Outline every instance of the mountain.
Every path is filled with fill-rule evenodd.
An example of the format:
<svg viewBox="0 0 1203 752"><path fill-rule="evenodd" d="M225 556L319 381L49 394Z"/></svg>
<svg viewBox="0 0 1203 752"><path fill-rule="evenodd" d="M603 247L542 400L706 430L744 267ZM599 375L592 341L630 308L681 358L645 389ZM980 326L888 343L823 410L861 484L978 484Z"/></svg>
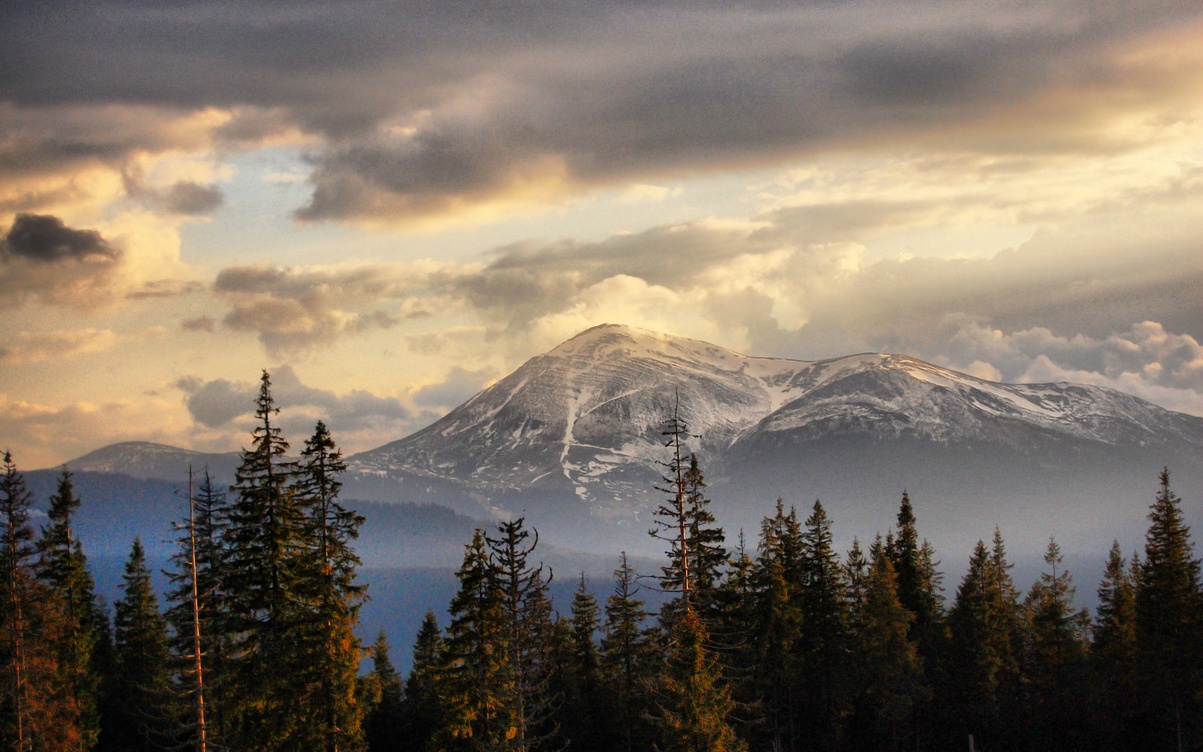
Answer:
<svg viewBox="0 0 1203 752"><path fill-rule="evenodd" d="M524 365L427 428L401 440L349 458L348 490L365 498L436 498L461 510L499 514L526 513L546 528L567 535L617 529L604 546L645 533L668 455L661 432L676 408L687 423L719 513L730 523L752 531L777 497L805 505L820 496L839 519L842 512L865 535L888 526L903 488L962 547L989 535L994 524L1045 523L1043 535L1116 523L1125 531L1141 524L1158 470L1167 463L1197 487L1203 447L1203 418L1171 412L1116 390L1073 384L1004 384L987 381L901 355L865 354L812 362L745 356L708 343L621 326L603 325L586 331Z"/></svg>
<svg viewBox="0 0 1203 752"><path fill-rule="evenodd" d="M646 533L669 455L661 432L675 409L687 423L718 517L729 530L746 529L750 540L778 497L805 510L820 497L847 540L890 527L902 490L910 491L924 534L942 549L966 556L976 538L990 536L993 526L1031 534L1009 538L1016 553L1042 553L1048 535L1056 535L1068 554L1078 547L1094 551L1118 536L1128 549L1140 542L1159 469L1171 466L1179 494L1188 500L1203 497L1203 418L1175 413L1115 390L1072 384L1004 384L983 380L902 355L862 354L817 362L746 356L708 343L622 326L593 327L524 365L431 425L404 439L349 457L342 495L349 500L447 507L468 521L523 513L556 545L581 551L657 553ZM136 442L109 446L68 463L75 472L93 479L120 472L139 482L133 496L149 497L164 479L180 484L189 468L208 467L220 483L232 480L237 454L213 455ZM416 514L414 526L373 539L373 561L387 560L388 536L421 541L426 524ZM1188 522L1203 524L1198 505L1187 504Z"/></svg>
<svg viewBox="0 0 1203 752"><path fill-rule="evenodd" d="M204 453L151 442L132 441L109 445L67 463L73 472L117 473L144 480L153 479L187 482L190 467L197 476L207 468L215 481L225 484L231 483L241 458L237 452L217 453Z"/></svg>

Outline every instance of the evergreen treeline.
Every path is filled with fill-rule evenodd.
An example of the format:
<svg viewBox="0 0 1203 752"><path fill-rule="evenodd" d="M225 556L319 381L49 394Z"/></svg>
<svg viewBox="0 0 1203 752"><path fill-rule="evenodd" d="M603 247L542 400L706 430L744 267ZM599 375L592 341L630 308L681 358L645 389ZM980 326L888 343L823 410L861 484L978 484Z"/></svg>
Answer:
<svg viewBox="0 0 1203 752"><path fill-rule="evenodd" d="M364 650L353 633L365 592L355 579L359 563L352 546L363 518L338 502L342 456L324 424L318 422L295 462L287 459L288 444L273 421L276 411L265 371L256 405L256 426L232 487L216 489L205 472L189 492L189 515L177 527L178 550L167 573L171 585L165 605L154 592L141 541L134 540L112 619L96 595L83 549L70 524L79 503L65 468L40 535L30 521L30 496L10 454L5 454L0 494L0 748L17 752L165 750L280 750L346 752L365 750L364 717L366 683L356 677Z"/></svg>
<svg viewBox="0 0 1203 752"><path fill-rule="evenodd" d="M804 517L779 501L751 546L740 536L733 548L714 521L699 460L682 452L685 425L674 417L665 433L670 453L652 535L666 543L668 561L652 579L639 576L623 555L609 596L600 604L581 575L567 613L556 612L547 589L554 574L537 561L538 534L518 518L476 533L466 546L446 629L428 613L414 643L413 668L404 682L394 667L384 632L366 649L353 634L365 594L353 545L363 519L339 501L342 455L321 421L294 461L289 460L265 371L256 405L256 426L232 487L220 490L203 472L189 492L189 515L179 523L166 604L155 595L141 542L133 541L114 615L97 599L82 545L70 525L80 501L64 468L41 530L31 524L29 492L9 453L0 476L0 748L15 750L284 750L333 752L542 750L712 752L755 750L1190 750L1203 748L1203 595L1189 530L1163 470L1143 553L1126 558L1117 543L1109 551L1096 614L1074 607L1075 587L1056 542L1049 540L1042 577L1024 594L1015 589L1002 533L975 545L966 574L947 597L935 550L922 538L910 498L903 492L895 528L841 555L833 546L832 521L818 500ZM638 595L646 587L672 596L654 615ZM371 655L371 671L356 676L362 657Z"/></svg>

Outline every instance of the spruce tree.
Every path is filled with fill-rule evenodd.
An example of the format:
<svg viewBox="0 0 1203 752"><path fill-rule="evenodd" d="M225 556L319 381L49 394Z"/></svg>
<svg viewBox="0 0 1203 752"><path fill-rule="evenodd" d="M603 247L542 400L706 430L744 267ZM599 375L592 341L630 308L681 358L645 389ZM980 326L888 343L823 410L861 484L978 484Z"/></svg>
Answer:
<svg viewBox="0 0 1203 752"><path fill-rule="evenodd" d="M696 609L704 622L713 622L717 605L715 601L716 591L728 562L728 553L725 547L725 535L709 508L710 501L705 494L706 485L696 454L690 454L689 466L684 475L685 507L687 518L687 534L686 545L687 555L690 559L689 567L696 596Z"/></svg>
<svg viewBox="0 0 1203 752"><path fill-rule="evenodd" d="M1201 622L1200 561L1194 558L1189 528L1184 522L1179 499L1171 490L1168 469L1163 469L1159 479L1160 487L1149 513L1150 522L1135 603L1140 672L1143 679L1144 714L1154 743L1166 749L1191 749L1202 739L1200 696L1203 684L1200 666L1203 661L1203 626Z"/></svg>
<svg viewBox="0 0 1203 752"><path fill-rule="evenodd" d="M931 560L931 550L926 541L920 542L917 527L917 522L908 493L904 490L897 519L897 534L889 548L890 557L897 574L899 600L915 617L912 622L910 637L918 641L924 655L933 656L940 632L941 612L936 583L932 581L934 564Z"/></svg>
<svg viewBox="0 0 1203 752"><path fill-rule="evenodd" d="M415 641L412 668L405 684L402 710L405 748L417 751L430 749L431 741L443 724L442 706L439 692L441 673L445 666L443 638L434 613L427 611Z"/></svg>
<svg viewBox="0 0 1203 752"><path fill-rule="evenodd" d="M31 497L10 453L4 453L4 474L0 482L0 514L4 525L0 540L3 569L3 610L0 614L0 626L3 630L3 690L4 726L1 730L5 747L21 752L32 748L33 721L39 699L36 686L31 686L31 675L37 652L32 609L37 599L42 597L41 589L34 580L32 566L36 550L33 544L33 531L29 523Z"/></svg>
<svg viewBox="0 0 1203 752"><path fill-rule="evenodd" d="M844 717L850 712L848 678L851 638L848 621L848 597L844 585L843 569L833 545L831 523L820 501L816 500L802 536L802 587L800 593L801 628L797 639L804 692L798 710L811 747L826 750L836 750L842 742Z"/></svg>
<svg viewBox="0 0 1203 752"><path fill-rule="evenodd" d="M385 631L382 627L371 649L372 661L372 671L368 678L371 685L372 704L365 717L363 726L367 752L399 752L410 749L420 752L425 746L408 727L405 706L407 698L403 696L402 682L393 665L389 654L390 650ZM423 639L423 635L420 631L418 638L420 643ZM437 638L437 624L434 631Z"/></svg>
<svg viewBox="0 0 1203 752"><path fill-rule="evenodd" d="M866 749L905 749L915 745L915 718L919 708L931 693L924 681L922 664L916 641L908 636L915 615L900 602L896 576L890 556L876 556L869 568L864 583L864 596L859 607L854 611L856 671L858 689L856 721L851 726L859 747Z"/></svg>
<svg viewBox="0 0 1203 752"><path fill-rule="evenodd" d="M1074 590L1070 575L1063 567L1063 557L1055 540L1051 538L1043 561L1049 567L1033 585L1024 603L1025 633L1024 677L1026 685L1027 708L1023 715L1026 737L1032 741L1033 748L1055 750L1090 746L1090 737L1084 733L1089 721L1082 698L1087 694L1085 631L1088 627L1088 614L1073 609Z"/></svg>
<svg viewBox="0 0 1203 752"><path fill-rule="evenodd" d="M119 718L116 726L123 738L118 745L127 749L148 752L173 746L180 715L172 683L172 661L168 647L167 624L160 611L140 540L135 539L123 576L123 596L115 605L115 653L118 671L115 692L122 700L123 717Z"/></svg>
<svg viewBox="0 0 1203 752"><path fill-rule="evenodd" d="M443 667L438 679L438 695L442 701L442 723L433 740L436 749L447 750L502 749L510 729L501 713L504 698L514 689L507 665L506 626L496 568L490 559L483 532L477 528L471 543L466 546L464 560L456 575L461 584L450 605L451 621L444 640Z"/></svg>
<svg viewBox="0 0 1203 752"><path fill-rule="evenodd" d="M660 734L656 748L665 752L740 752L748 747L737 736L728 719L735 707L729 689L722 681L718 660L705 647L708 636L700 618L687 603L671 624L667 661L655 693L655 719Z"/></svg>
<svg viewBox="0 0 1203 752"><path fill-rule="evenodd" d="M603 686L599 650L595 640L600 624L600 610L596 599L589 591L582 571L572 602L565 644L557 660L560 670L563 701L558 714L564 737L572 749L593 752L611 749L614 745L614 728L606 714L606 695Z"/></svg>
<svg viewBox="0 0 1203 752"><path fill-rule="evenodd" d="M360 660L360 644L354 633L360 607L365 597L365 587L356 583L356 573L361 562L352 547L364 518L341 504L338 497L342 485L338 478L346 468L342 455L324 423L319 421L312 436L306 441L291 489L295 501L305 514L307 526L306 537L313 549L302 558L309 563L300 586L311 601L299 637L309 657L305 662L310 675L307 684L312 694L305 700L313 715L301 732L312 741L311 747L329 752L350 752L362 747L362 712L356 697L356 676Z"/></svg>
<svg viewBox="0 0 1203 752"><path fill-rule="evenodd" d="M765 743L783 749L797 749L803 733L803 717L800 711L803 700L802 655L800 645L803 617L801 602L805 577L802 534L795 510L791 508L787 515L779 498L774 516L763 519L756 564L753 574L756 594L757 625L753 643L757 668L755 679L763 705L763 734Z"/></svg>
<svg viewBox="0 0 1203 752"><path fill-rule="evenodd" d="M1113 541L1105 567L1103 580L1098 590L1098 601L1091 654L1094 671L1098 679L1094 692L1095 720L1105 750L1136 749L1138 745L1133 712L1139 696L1137 666L1137 643L1135 597L1138 571L1130 570L1117 541ZM1139 567L1135 554L1132 561Z"/></svg>
<svg viewBox="0 0 1203 752"><path fill-rule="evenodd" d="M690 569L696 558L691 555L690 538L690 505L686 477L688 470L683 450L683 441L689 436L687 424L679 417L679 401L675 404L672 418L668 421L662 434L666 438L665 445L671 452L669 461L661 463L666 469L662 486L655 486L657 490L668 496L654 511L655 525L649 532L651 536L669 544L668 556L669 565L662 567L661 586L666 590L679 592L682 602L689 603L695 582Z"/></svg>
<svg viewBox="0 0 1203 752"><path fill-rule="evenodd" d="M558 731L551 721L557 699L553 696L550 684L551 666L548 660L551 649L551 612L541 565L528 564L528 558L538 545L538 534L528 543L531 533L524 528L524 519L520 518L499 524L497 538L485 536L490 550L496 585L501 596L502 637L499 643L504 652L502 667L506 692L502 699L499 715L505 727L506 741L503 748L520 752L545 746Z"/></svg>
<svg viewBox="0 0 1203 752"><path fill-rule="evenodd" d="M64 630L54 646L57 655L59 699L75 716L74 723L84 748L90 748L96 744L99 731L99 710L98 706L99 676L93 665L93 653L97 646L94 584L80 541L72 529L72 516L82 502L75 494L71 473L64 467L58 481L56 492L50 497L48 515L49 523L43 530L37 545L39 554L35 574L60 604Z"/></svg>
<svg viewBox="0 0 1203 752"><path fill-rule="evenodd" d="M287 747L316 720L299 712L295 700L314 692L310 657L295 636L306 625L312 593L305 575L313 568L312 533L291 485L296 467L284 457L289 446L273 420L278 411L272 398L268 373L264 371L257 400L251 449L244 451L236 475L222 543L225 552L221 586L229 617L231 664L229 703L231 746L269 751Z"/></svg>
<svg viewBox="0 0 1203 752"><path fill-rule="evenodd" d="M945 728L952 733L958 746L972 733L980 747L1005 747L1013 741L1013 730L1009 726L1019 684L1019 650L1020 626L1017 594L1011 582L1001 534L996 530L993 550L989 549L979 539L949 616L950 648L946 669L949 676L942 703L947 713Z"/></svg>
<svg viewBox="0 0 1203 752"><path fill-rule="evenodd" d="M643 625L647 617L644 602L637 598L637 574L630 564L625 550L621 555L620 565L614 572L615 583L613 593L607 599L605 606L605 619L600 658L610 695L616 707L616 717L619 733L617 748L626 752L645 749L650 742L644 711L646 707L649 681L656 659L653 651L654 647Z"/></svg>

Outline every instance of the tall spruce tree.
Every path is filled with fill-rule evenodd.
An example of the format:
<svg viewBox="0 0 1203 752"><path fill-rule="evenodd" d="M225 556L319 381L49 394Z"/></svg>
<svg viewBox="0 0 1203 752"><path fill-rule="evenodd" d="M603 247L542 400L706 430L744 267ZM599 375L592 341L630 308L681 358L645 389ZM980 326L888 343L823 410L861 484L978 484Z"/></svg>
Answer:
<svg viewBox="0 0 1203 752"><path fill-rule="evenodd" d="M797 750L802 743L803 717L800 711L803 700L802 655L800 643L803 619L801 604L805 576L802 532L794 508L785 513L782 501L778 498L775 514L763 520L756 564L753 574L756 596L757 625L753 643L756 659L755 683L763 703L763 743L784 750Z"/></svg>
<svg viewBox="0 0 1203 752"><path fill-rule="evenodd" d="M507 691L499 709L505 728L504 749L522 752L547 747L558 734L552 714L559 700L552 692L550 654L553 649L551 611L542 567L527 562L539 542L536 530L532 541L524 525L524 518L499 523L497 537L486 536L498 590L501 596L502 638L499 644L504 651L502 670Z"/></svg>
<svg viewBox="0 0 1203 752"><path fill-rule="evenodd" d="M167 624L160 611L141 542L136 537L123 576L123 596L115 605L115 652L118 670L115 691L122 700L123 717L116 719L116 727L123 738L119 743L120 748L149 752L174 747L179 729L180 712L172 682L172 661L168 646Z"/></svg>
<svg viewBox="0 0 1203 752"><path fill-rule="evenodd" d="M918 709L931 693L923 678L922 660L919 655L917 641L908 636L915 615L900 602L896 576L890 556L875 556L864 580L864 597L852 615L855 634L855 660L857 684L856 717L851 726L854 746L863 749L906 749L914 747L916 730L915 722Z"/></svg>
<svg viewBox="0 0 1203 752"><path fill-rule="evenodd" d="M844 719L850 711L849 658L852 645L848 619L848 596L845 589L842 566L833 545L831 523L820 501L816 500L802 535L802 587L800 593L801 628L797 639L805 695L798 709L809 747L832 751L842 744Z"/></svg>
<svg viewBox="0 0 1203 752"><path fill-rule="evenodd" d="M933 581L933 563L930 558L931 550L926 541L920 542L915 514L908 493L904 490L897 518L897 534L888 548L891 560L897 574L899 599L903 606L914 615L911 625L910 637L918 641L921 650L924 655L931 657L937 652L937 644L940 638L942 616L938 593L938 583Z"/></svg>
<svg viewBox="0 0 1203 752"><path fill-rule="evenodd" d="M1138 749L1139 736L1134 721L1134 709L1138 706L1139 690L1135 595L1139 572L1138 556L1133 556L1133 568L1129 570L1118 541L1113 541L1105 567L1103 580L1098 590L1098 601L1091 654L1095 675L1099 678L1094 690L1095 723L1104 750Z"/></svg>
<svg viewBox="0 0 1203 752"><path fill-rule="evenodd" d="M1048 568L1033 585L1024 603L1025 636L1024 669L1026 709L1022 714L1026 737L1031 740L1031 748L1053 750L1085 748L1095 742L1085 732L1089 724L1086 704L1081 699L1089 693L1086 672L1088 612L1073 609L1074 588L1069 572L1063 568L1063 557L1055 540L1051 538L1044 559Z"/></svg>
<svg viewBox="0 0 1203 752"><path fill-rule="evenodd" d="M351 546L365 518L341 504L339 475L347 469L341 454L324 422L317 422L313 435L307 440L291 488L294 499L306 516L306 538L313 550L302 558L309 563L301 587L311 601L298 636L309 656L307 685L312 694L305 700L313 715L301 732L311 740L311 747L329 752L350 752L362 748L362 709L356 698L356 679L362 648L354 633L361 604L365 598L365 587L355 582L360 560Z"/></svg>
<svg viewBox="0 0 1203 752"><path fill-rule="evenodd" d="M620 565L614 572L615 582L613 592L607 599L605 607L604 635L601 642L600 660L610 695L615 706L619 735L617 748L626 752L646 749L650 743L650 736L644 711L647 705L647 692L657 659L652 642L644 625L647 616L644 601L637 598L637 573L630 564L625 550L621 554Z"/></svg>
<svg viewBox="0 0 1203 752"><path fill-rule="evenodd" d="M464 559L456 574L460 585L450 604L451 621L444 638L443 669L438 676L438 695L442 701L440 712L442 722L432 741L436 749L448 751L503 749L510 727L501 711L506 695L514 690L507 668L506 626L496 568L490 559L484 533L477 528L470 544L466 545Z"/></svg>
<svg viewBox="0 0 1203 752"><path fill-rule="evenodd" d="M43 530L37 545L39 555L35 569L36 576L48 589L59 604L64 628L54 646L57 656L59 701L75 715L75 723L83 748L89 749L96 744L99 732L99 716L98 697L100 678L93 665L93 654L97 646L94 584L81 543L72 528L72 516L82 503L74 491L71 473L64 466L58 481L56 492L50 497L48 515L49 523Z"/></svg>
<svg viewBox="0 0 1203 752"><path fill-rule="evenodd" d="M425 748L424 742L430 734L423 735L421 742L407 723L406 710L402 682L391 661L387 635L382 627L371 649L372 661L372 670L368 680L371 684L372 705L365 716L364 725L365 739L368 752L400 752L411 749L420 752ZM418 641L422 642L424 638L423 632L419 632ZM434 635L437 639L438 632L436 623ZM429 611L427 616L433 618ZM423 630L427 626L424 621Z"/></svg>
<svg viewBox="0 0 1203 752"><path fill-rule="evenodd" d="M949 674L942 703L946 711L945 729L953 735L947 742L959 745L972 733L979 747L1006 748L1013 743L1015 730L1009 723L1015 706L1020 677L1019 649L1020 625L1017 594L1012 584L1001 535L996 528L993 549L988 549L980 539L975 548L949 617L950 641L947 670Z"/></svg>
<svg viewBox="0 0 1203 752"><path fill-rule="evenodd" d="M654 511L654 526L649 532L652 537L669 544L668 557L670 563L662 568L661 587L666 590L678 592L682 601L689 603L694 586L694 577L690 570L695 558L690 552L690 513L689 494L686 478L688 471L684 451L684 442L688 437L688 426L680 416L678 399L674 406L673 416L666 424L662 434L665 438L665 446L671 451L669 461L661 463L666 469L662 485L655 488L667 496Z"/></svg>
<svg viewBox="0 0 1203 752"><path fill-rule="evenodd" d="M1159 488L1149 514L1150 526L1146 536L1145 554L1135 601L1137 642L1139 647L1140 674L1144 679L1142 690L1144 713L1152 743L1164 749L1194 749L1203 738L1201 696L1203 689L1203 624L1201 620L1200 561L1194 557L1189 527L1185 524L1178 496L1170 489L1169 470L1164 468L1159 478Z"/></svg>
<svg viewBox="0 0 1203 752"><path fill-rule="evenodd" d="M4 474L0 482L0 515L4 526L0 538L3 573L3 610L0 614L0 626L3 630L3 716L4 726L1 730L5 747L20 752L32 749L33 723L39 698L35 696L36 688L30 682L35 653L32 606L42 594L33 577L32 567L36 550L33 544L33 531L29 523L31 497L9 451L4 453Z"/></svg>
<svg viewBox="0 0 1203 752"><path fill-rule="evenodd" d="M708 636L701 620L690 605L686 604L681 612L676 615L670 628L667 660L655 692L655 719L660 734L656 748L665 752L740 752L747 749L746 745L736 734L728 719L735 707L729 688L722 682L719 661L705 646Z"/></svg>
<svg viewBox="0 0 1203 752"><path fill-rule="evenodd" d="M418 632L414 646L412 667L404 688L403 713L405 748L419 751L431 748L431 742L443 724L443 710L439 693L441 674L445 668L443 637L434 614L428 611Z"/></svg>
<svg viewBox="0 0 1203 752"><path fill-rule="evenodd" d="M557 658L562 696L562 704L557 714L564 737L571 749L595 752L612 749L615 744L615 727L609 720L606 696L596 635L600 627L600 611L596 598L588 589L585 577L582 572L571 603L568 630Z"/></svg>
<svg viewBox="0 0 1203 752"><path fill-rule="evenodd" d="M231 649L230 691L227 711L230 715L230 746L268 751L289 748L314 720L298 710L295 699L312 694L311 659L295 636L306 624L312 592L306 573L312 570L312 532L291 485L296 467L285 459L288 444L273 421L278 411L272 396L269 374L264 370L257 399L251 449L245 450L231 490L233 495L223 536L222 592L228 608Z"/></svg>
<svg viewBox="0 0 1203 752"><path fill-rule="evenodd" d="M716 592L728 562L724 530L716 524L715 517L709 508L710 502L705 493L706 485L696 454L691 453L688 467L684 475L685 507L687 523L686 551L690 560L689 567L696 596L695 608L705 623L712 624L717 615Z"/></svg>

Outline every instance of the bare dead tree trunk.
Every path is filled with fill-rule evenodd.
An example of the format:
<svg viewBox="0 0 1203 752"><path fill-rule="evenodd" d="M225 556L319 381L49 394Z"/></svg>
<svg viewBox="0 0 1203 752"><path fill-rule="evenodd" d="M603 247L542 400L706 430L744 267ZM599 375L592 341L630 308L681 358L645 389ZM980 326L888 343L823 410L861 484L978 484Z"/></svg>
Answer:
<svg viewBox="0 0 1203 752"><path fill-rule="evenodd" d="M203 673L198 580L197 569L194 501L192 491L192 481L193 475L191 465L189 471L188 501L189 505L189 531L190 553L189 569L192 589L191 597L193 616L193 641L195 684L195 700L197 731L197 752L207 752L207 730L205 716Z"/></svg>

